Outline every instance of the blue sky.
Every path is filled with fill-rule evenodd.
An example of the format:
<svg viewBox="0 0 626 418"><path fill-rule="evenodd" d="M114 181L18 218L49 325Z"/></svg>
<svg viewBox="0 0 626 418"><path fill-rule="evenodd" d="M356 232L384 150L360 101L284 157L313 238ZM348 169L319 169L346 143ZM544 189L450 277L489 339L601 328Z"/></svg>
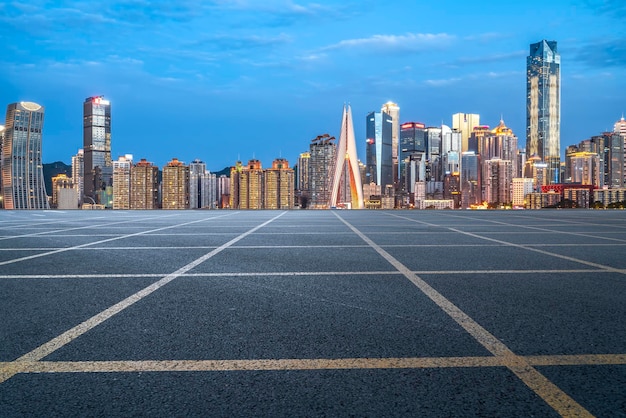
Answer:
<svg viewBox="0 0 626 418"><path fill-rule="evenodd" d="M338 136L344 102L352 105L359 158L365 160L365 115L390 100L399 104L401 121L417 121L430 125L451 124L451 114L460 112L481 114L481 123L496 126L501 116L525 146L525 66L530 44L545 39L557 41L562 63L561 148L611 128L626 110L626 2L619 0L524 1L520 2L484 1L299 1L291 0L143 1L145 0L0 2L0 107L16 101L34 101L46 107L43 152L44 162L69 161L82 145L82 103L87 96L104 95L112 104L112 157L132 153L135 159L145 158L161 166L174 157L186 162L200 158L215 172L239 160L260 159L265 167L280 155L294 165L300 152L307 151L311 139L324 133Z"/></svg>

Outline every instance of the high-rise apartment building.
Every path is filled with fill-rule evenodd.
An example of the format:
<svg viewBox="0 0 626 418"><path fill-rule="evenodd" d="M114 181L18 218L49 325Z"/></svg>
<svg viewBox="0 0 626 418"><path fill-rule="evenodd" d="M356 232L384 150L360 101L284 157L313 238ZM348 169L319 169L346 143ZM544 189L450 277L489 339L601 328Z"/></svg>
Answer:
<svg viewBox="0 0 626 418"><path fill-rule="evenodd" d="M558 54L556 41L549 41L543 40L530 45L530 54L527 58L527 88L526 145L528 158L537 155L547 166L548 184L560 183L560 103L561 93L560 54Z"/></svg>
<svg viewBox="0 0 626 418"><path fill-rule="evenodd" d="M497 158L487 160L482 163L482 178L483 200L490 204L506 205L511 203L512 168L512 164L510 160L504 160Z"/></svg>
<svg viewBox="0 0 626 418"><path fill-rule="evenodd" d="M132 155L128 155L124 156L120 156L117 161L113 161L113 175L112 179L113 185L113 209L130 209L131 170L132 166Z"/></svg>
<svg viewBox="0 0 626 418"><path fill-rule="evenodd" d="M384 112L371 112L366 117L366 155L365 184L374 183L381 187L381 190L385 190L389 186L394 186L394 174L393 139L393 121L392 117ZM394 163L397 164L397 156Z"/></svg>
<svg viewBox="0 0 626 418"><path fill-rule="evenodd" d="M170 210L189 209L189 167L175 157L163 168L161 189L162 195L162 208Z"/></svg>
<svg viewBox="0 0 626 418"><path fill-rule="evenodd" d="M496 158L504 160L508 160L512 162L513 173L517 173L517 148L518 140L510 128L506 127L505 122L501 119L499 125L490 131L480 131L481 135L476 135L477 143L477 150L483 160L488 160Z"/></svg>
<svg viewBox="0 0 626 418"><path fill-rule="evenodd" d="M5 209L49 209L49 203L45 188L42 159L42 135L44 119L44 107L32 102L21 102L8 105L7 109L4 136L2 143L1 158L0 165L2 172L0 188Z"/></svg>
<svg viewBox="0 0 626 418"><path fill-rule="evenodd" d="M452 115L452 129L461 132L461 152L470 151L468 144L469 139L475 127L480 126L480 115L476 114L461 113L457 113Z"/></svg>
<svg viewBox="0 0 626 418"><path fill-rule="evenodd" d="M294 205L294 170L290 168L287 160L282 158L273 160L272 167L265 170L264 175L264 209L292 209Z"/></svg>
<svg viewBox="0 0 626 418"><path fill-rule="evenodd" d="M76 155L72 156L72 179L74 184L77 189L78 198L78 202L79 206L83 204L84 186L84 154L83 149L79 149Z"/></svg>
<svg viewBox="0 0 626 418"><path fill-rule="evenodd" d="M399 155L400 127L400 107L395 103L390 101L382 105L381 112L385 113L391 117L391 135L392 157L392 183L395 187L398 181L399 171L398 161Z"/></svg>
<svg viewBox="0 0 626 418"><path fill-rule="evenodd" d="M207 208L211 209L216 207L217 202L216 189L216 176L208 171L204 162L196 159L189 166L189 208L194 209Z"/></svg>
<svg viewBox="0 0 626 418"><path fill-rule="evenodd" d="M243 166L241 171L239 173L239 209L263 209L264 185L264 173L261 162L256 159L250 159L247 166Z"/></svg>
<svg viewBox="0 0 626 418"><path fill-rule="evenodd" d="M361 173L356 148L356 143L352 118L351 109L349 105L344 105L339 141L337 145L335 164L332 172L330 207L334 206L338 207L348 205L353 209L364 209L363 191L360 173ZM349 197L346 193L340 193L341 189L350 191Z"/></svg>
<svg viewBox="0 0 626 418"><path fill-rule="evenodd" d="M309 173L310 201L309 207L316 209L328 209L331 195L331 176L335 173L330 171L335 167L335 161L337 154L337 149L334 137L324 134L312 140L310 147Z"/></svg>
<svg viewBox="0 0 626 418"><path fill-rule="evenodd" d="M149 162L145 159L142 159L131 168L130 204L130 209L157 209L159 206L158 181L158 167Z"/></svg>
<svg viewBox="0 0 626 418"><path fill-rule="evenodd" d="M107 190L112 184L111 134L111 107L110 102L101 96L86 98L83 105L83 141L84 163L84 196L91 198L97 203L106 204L108 200L106 194Z"/></svg>

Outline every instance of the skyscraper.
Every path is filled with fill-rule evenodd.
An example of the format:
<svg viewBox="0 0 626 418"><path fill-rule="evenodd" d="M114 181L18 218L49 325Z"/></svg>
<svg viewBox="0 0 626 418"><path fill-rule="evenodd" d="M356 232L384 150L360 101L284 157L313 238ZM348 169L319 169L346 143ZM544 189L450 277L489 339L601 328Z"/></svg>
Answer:
<svg viewBox="0 0 626 418"><path fill-rule="evenodd" d="M366 117L366 176L366 184L373 182L385 190L387 186L394 186L393 137L393 118L384 111L382 112L371 112Z"/></svg>
<svg viewBox="0 0 626 418"><path fill-rule="evenodd" d="M543 40L530 45L530 54L527 58L527 108L526 139L527 157L538 156L547 166L548 183L560 183L560 99L561 93L560 56L557 52L557 42Z"/></svg>
<svg viewBox="0 0 626 418"><path fill-rule="evenodd" d="M334 170L331 171L332 177L330 206L332 207L349 203L351 208L358 209L364 209L363 191L358 158L357 159L355 136L350 105L344 105L339 142L337 146L337 157L335 160ZM351 196L340 195L339 190L342 189L342 182L348 182Z"/></svg>
<svg viewBox="0 0 626 418"><path fill-rule="evenodd" d="M84 196L91 198L97 203L106 204L104 193L108 186L112 186L111 134L111 109L110 102L101 96L85 98L83 108L84 112L83 121L84 176Z"/></svg>
<svg viewBox="0 0 626 418"><path fill-rule="evenodd" d="M395 103L390 101L382 105L381 112L385 113L391 117L392 128L391 133L392 157L392 180L394 185L398 182L399 170L398 164L400 129L400 107Z"/></svg>
<svg viewBox="0 0 626 418"><path fill-rule="evenodd" d="M32 102L21 102L8 105L7 109L4 136L2 141L1 162L2 176L0 185L5 209L50 209L44 181L42 159L42 134L44 118L44 107Z"/></svg>

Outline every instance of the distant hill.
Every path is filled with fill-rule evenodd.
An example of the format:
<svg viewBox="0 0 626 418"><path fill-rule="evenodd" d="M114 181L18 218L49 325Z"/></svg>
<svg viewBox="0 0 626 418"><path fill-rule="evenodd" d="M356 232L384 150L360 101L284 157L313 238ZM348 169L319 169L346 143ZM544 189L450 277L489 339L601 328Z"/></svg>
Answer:
<svg viewBox="0 0 626 418"><path fill-rule="evenodd" d="M227 175L225 176L230 177L230 171L231 167L230 166L226 166L225 168L220 171L214 173L218 179L221 175Z"/></svg>
<svg viewBox="0 0 626 418"><path fill-rule="evenodd" d="M50 197L52 194L52 178L59 174L65 174L70 178L72 174L71 166L59 161L53 163L43 164L43 173L46 190L46 192Z"/></svg>

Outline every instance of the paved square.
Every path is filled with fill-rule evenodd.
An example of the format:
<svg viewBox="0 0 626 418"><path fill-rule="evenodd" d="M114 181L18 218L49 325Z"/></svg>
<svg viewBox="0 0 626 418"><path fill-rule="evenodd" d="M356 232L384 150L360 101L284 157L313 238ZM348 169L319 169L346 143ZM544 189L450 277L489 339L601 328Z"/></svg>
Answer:
<svg viewBox="0 0 626 418"><path fill-rule="evenodd" d="M326 211L286 211L0 211L0 416L49 415L74 416L114 415L181 416L626 416L626 211Z"/></svg>

